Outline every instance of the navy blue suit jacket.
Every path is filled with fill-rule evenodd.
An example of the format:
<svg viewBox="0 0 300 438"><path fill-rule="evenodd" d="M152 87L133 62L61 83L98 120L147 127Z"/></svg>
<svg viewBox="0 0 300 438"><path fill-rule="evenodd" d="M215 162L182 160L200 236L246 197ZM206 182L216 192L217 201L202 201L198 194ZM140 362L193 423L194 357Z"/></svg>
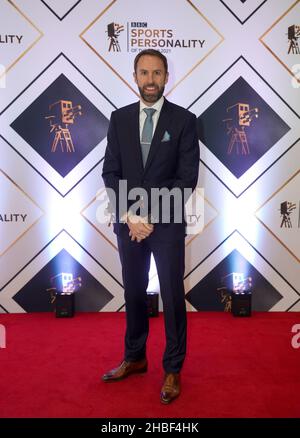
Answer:
<svg viewBox="0 0 300 438"><path fill-rule="evenodd" d="M140 107L139 102L120 108L112 113L107 137L108 141L104 160L102 176L106 187L114 190L118 197L119 180L127 180L128 191L136 187L141 187L146 190L150 201L150 188L160 188L165 187L169 189L177 187L182 190L188 188L194 189L197 183L199 164L199 145L198 141L195 115L183 108L170 102L165 99L152 141L145 168L143 167L140 141L139 118ZM167 241L185 237L185 222L184 217L182 223L155 223L152 238ZM114 223L114 230L116 234L121 235L129 232L127 224L120 223ZM124 212L117 209L117 216L121 217Z"/></svg>

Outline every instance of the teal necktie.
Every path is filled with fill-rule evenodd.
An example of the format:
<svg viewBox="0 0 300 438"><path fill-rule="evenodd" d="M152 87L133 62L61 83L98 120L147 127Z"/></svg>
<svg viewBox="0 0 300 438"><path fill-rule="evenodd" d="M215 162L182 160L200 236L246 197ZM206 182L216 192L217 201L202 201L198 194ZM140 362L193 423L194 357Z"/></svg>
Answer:
<svg viewBox="0 0 300 438"><path fill-rule="evenodd" d="M153 132L153 121L152 117L156 110L152 108L144 108L144 112L146 113L146 119L144 123L142 134L141 142L141 146L143 165L145 167L149 152L151 144Z"/></svg>

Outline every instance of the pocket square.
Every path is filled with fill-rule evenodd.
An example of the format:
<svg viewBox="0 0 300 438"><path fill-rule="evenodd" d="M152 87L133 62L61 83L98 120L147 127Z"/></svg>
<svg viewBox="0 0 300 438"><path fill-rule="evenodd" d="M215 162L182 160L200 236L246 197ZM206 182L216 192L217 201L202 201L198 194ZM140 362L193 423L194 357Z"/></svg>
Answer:
<svg viewBox="0 0 300 438"><path fill-rule="evenodd" d="M162 139L161 142L165 142L170 141L171 137L169 133L167 132L169 131L165 131Z"/></svg>

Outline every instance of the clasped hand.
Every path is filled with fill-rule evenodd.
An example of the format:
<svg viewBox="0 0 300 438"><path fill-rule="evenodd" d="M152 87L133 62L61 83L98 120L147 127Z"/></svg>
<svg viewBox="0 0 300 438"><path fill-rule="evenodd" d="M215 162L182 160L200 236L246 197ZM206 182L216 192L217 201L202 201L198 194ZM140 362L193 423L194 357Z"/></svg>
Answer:
<svg viewBox="0 0 300 438"><path fill-rule="evenodd" d="M129 228L129 237L130 235L132 241L136 240L139 243L144 239L146 238L153 232L154 228L153 224L149 224L146 218L135 215L133 215L129 218L128 219L127 224Z"/></svg>

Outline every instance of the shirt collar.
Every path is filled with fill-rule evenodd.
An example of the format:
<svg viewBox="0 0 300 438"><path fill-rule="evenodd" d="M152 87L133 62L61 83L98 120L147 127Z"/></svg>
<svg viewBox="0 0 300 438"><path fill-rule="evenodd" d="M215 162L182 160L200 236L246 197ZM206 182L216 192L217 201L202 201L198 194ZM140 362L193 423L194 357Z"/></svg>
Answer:
<svg viewBox="0 0 300 438"><path fill-rule="evenodd" d="M164 102L164 96L162 96L155 104L150 107L144 104L144 103L141 99L140 102L140 113L142 112L144 108L151 108L155 109L158 113L160 112Z"/></svg>

